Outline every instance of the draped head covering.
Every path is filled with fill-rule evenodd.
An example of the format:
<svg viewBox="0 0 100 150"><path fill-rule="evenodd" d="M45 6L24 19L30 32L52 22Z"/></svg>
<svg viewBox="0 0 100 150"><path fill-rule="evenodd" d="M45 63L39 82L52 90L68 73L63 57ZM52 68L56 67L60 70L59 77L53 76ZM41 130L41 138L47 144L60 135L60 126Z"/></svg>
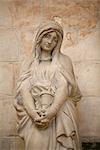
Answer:
<svg viewBox="0 0 100 150"><path fill-rule="evenodd" d="M50 32L54 32L52 31L56 32L58 39L58 41L56 47L54 48L52 56L54 57L56 54L60 52L60 50L63 38L63 32L62 28L57 22L51 21L49 22L45 22L40 25L37 33L35 38L33 52L32 50L33 61L35 59L39 59L39 58L41 51L40 47L40 43L44 35Z"/></svg>

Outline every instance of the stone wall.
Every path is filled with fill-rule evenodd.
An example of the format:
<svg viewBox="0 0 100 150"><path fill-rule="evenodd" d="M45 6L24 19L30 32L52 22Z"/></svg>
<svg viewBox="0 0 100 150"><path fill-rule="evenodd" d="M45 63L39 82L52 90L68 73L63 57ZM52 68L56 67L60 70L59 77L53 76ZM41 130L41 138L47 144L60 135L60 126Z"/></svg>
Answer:
<svg viewBox="0 0 100 150"><path fill-rule="evenodd" d="M20 70L20 66L25 58L30 58L34 36L34 32L36 28L42 21L51 19L59 22L63 26L64 32L64 41L62 47L62 53L66 54L72 59L76 78L83 96L82 100L77 106L79 114L80 135L83 142L100 142L100 108L99 110L100 102L100 21L100 0L47 0L49 1L43 0L0 0L0 150L23 150L24 146L23 141L18 137L16 129L16 113L13 104L15 92L15 88L16 82L18 78Z"/></svg>

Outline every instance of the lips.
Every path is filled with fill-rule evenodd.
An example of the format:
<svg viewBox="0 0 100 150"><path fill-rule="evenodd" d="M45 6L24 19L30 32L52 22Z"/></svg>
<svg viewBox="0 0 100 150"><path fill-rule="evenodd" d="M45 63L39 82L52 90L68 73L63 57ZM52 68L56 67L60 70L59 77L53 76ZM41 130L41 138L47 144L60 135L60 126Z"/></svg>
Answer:
<svg viewBox="0 0 100 150"><path fill-rule="evenodd" d="M49 48L51 47L51 44L45 44L46 47Z"/></svg>

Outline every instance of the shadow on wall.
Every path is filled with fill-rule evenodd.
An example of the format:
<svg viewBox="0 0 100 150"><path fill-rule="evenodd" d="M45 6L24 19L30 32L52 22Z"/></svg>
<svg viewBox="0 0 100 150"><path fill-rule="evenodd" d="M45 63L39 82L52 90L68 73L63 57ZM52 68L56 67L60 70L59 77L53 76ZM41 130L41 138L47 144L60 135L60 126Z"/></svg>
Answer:
<svg viewBox="0 0 100 150"><path fill-rule="evenodd" d="M82 143L82 150L100 150L100 143Z"/></svg>

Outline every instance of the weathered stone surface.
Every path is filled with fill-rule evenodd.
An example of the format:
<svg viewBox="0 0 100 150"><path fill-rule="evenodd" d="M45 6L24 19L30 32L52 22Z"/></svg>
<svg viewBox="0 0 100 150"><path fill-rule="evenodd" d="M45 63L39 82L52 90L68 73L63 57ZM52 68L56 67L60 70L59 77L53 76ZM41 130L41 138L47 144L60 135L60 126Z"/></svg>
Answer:
<svg viewBox="0 0 100 150"><path fill-rule="evenodd" d="M96 139L99 139L100 141L100 118L99 120L100 116L100 97L83 97L81 101L79 102L78 107L79 116L80 124L80 133L81 137L84 137L88 139L88 138L92 139L92 141Z"/></svg>
<svg viewBox="0 0 100 150"><path fill-rule="evenodd" d="M91 30L95 29L99 21L99 16L100 18L99 12L98 14L100 4L98 0L92 1L91 2L87 0L88 1L80 1L74 0L76 1L70 0L72 1L68 1L62 0L64 1L59 1L59 0L54 2L53 0L49 0L48 3L44 2L44 14L45 18L50 19L51 19L55 20L59 22L59 20L61 24L67 31L65 31L65 35L66 34L71 31L71 39L66 42L67 47L74 46L78 43L79 43L80 39L84 39L84 37L88 36L91 32ZM79 32L79 34L77 34L77 38L75 38L76 31L77 32ZM60 19L57 19L58 18Z"/></svg>
<svg viewBox="0 0 100 150"><path fill-rule="evenodd" d="M7 28L12 27L12 16L11 18L12 14L10 12L7 1L2 1L4 0L0 1L0 29L2 27L6 27Z"/></svg>
<svg viewBox="0 0 100 150"><path fill-rule="evenodd" d="M31 53L33 49L34 35L35 34L34 29L32 29L18 30L17 28L16 32L17 38L18 36L18 41L20 41L20 57L19 55L20 62L22 60L23 56L27 57L31 57Z"/></svg>
<svg viewBox="0 0 100 150"><path fill-rule="evenodd" d="M89 36L84 37L84 41L83 39L78 39L78 34L77 30L76 32L72 31L74 32L71 31L71 33L69 30L68 35L66 34L62 49L62 52L65 54L69 55L72 60L75 61L79 61L94 60L100 60L100 43L99 45L100 41L100 31L99 29L95 32L91 32L93 33L89 34Z"/></svg>
<svg viewBox="0 0 100 150"><path fill-rule="evenodd" d="M18 137L6 137L4 138L0 138L0 150L24 150L24 145L23 140Z"/></svg>
<svg viewBox="0 0 100 150"><path fill-rule="evenodd" d="M0 61L17 61L18 59L19 53L19 49L20 47L19 42L17 38L15 30L1 29L0 30Z"/></svg>
<svg viewBox="0 0 100 150"><path fill-rule="evenodd" d="M13 68L12 64L8 63L0 63L0 92L1 94L12 95L13 93Z"/></svg>
<svg viewBox="0 0 100 150"><path fill-rule="evenodd" d="M91 62L86 61L86 62L75 63L74 70L75 68L75 73L79 86L83 96L100 96L100 63L98 62L94 62L96 63L89 61Z"/></svg>
<svg viewBox="0 0 100 150"><path fill-rule="evenodd" d="M0 96L0 137L9 136L13 136L17 134L16 127L17 123L16 125L16 119L17 121L16 117L16 113L13 105L14 101L14 97L7 96L1 95Z"/></svg>
<svg viewBox="0 0 100 150"><path fill-rule="evenodd" d="M40 4L41 4L39 0L38 1L36 0L28 0L30 1L22 0L20 1L18 0L14 1L10 1L9 6L10 4L10 11L12 15L13 25L13 27L18 28L33 28L38 23L41 21L41 8Z"/></svg>
<svg viewBox="0 0 100 150"><path fill-rule="evenodd" d="M87 28L95 27L97 21L96 14L98 9L99 9L98 5L100 5L100 4L98 0L93 1L92 0L90 4L90 1L76 1L78 0L72 1L74 0L68 1L63 1L65 0L61 1L59 0L57 1L49 0L48 3L43 2L45 3L44 6L44 13L46 17L50 19L51 18L55 16L58 16L62 18L63 22L65 25L66 26L73 27L71 26L76 27L76 26L80 28L78 29Z"/></svg>

